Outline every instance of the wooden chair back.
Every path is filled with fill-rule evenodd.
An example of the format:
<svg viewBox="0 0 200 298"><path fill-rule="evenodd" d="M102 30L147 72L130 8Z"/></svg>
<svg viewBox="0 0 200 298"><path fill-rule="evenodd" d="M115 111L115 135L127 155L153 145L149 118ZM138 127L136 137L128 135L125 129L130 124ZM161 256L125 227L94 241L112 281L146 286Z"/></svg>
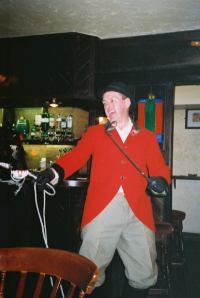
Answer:
<svg viewBox="0 0 200 298"><path fill-rule="evenodd" d="M22 247L20 248L6 248L0 249L0 271L1 275L0 288L0 298L6 298L6 279L9 272L18 272L19 275L17 288L15 297L19 298L23 297L23 294L29 274L34 274L37 278L34 284L33 294L32 297L35 298L43 297L41 293L42 293L45 282L45 279L51 280L50 292L48 297L52 298L57 297L61 292L66 292L65 295L59 296L69 298L74 297L78 290L78 297L83 298L87 294L91 293L98 276L98 270L96 265L90 260L76 253L55 249L30 247L28 248ZM68 282L64 289L60 282Z"/></svg>

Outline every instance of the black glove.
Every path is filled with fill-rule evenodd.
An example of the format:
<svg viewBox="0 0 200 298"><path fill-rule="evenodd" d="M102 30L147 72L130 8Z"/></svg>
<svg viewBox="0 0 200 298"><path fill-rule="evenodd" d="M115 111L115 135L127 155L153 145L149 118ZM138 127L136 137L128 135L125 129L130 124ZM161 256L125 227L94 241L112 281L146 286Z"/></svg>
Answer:
<svg viewBox="0 0 200 298"><path fill-rule="evenodd" d="M58 165L56 164L55 164L50 167L39 173L36 180L36 183L38 190L42 191L49 188L47 184L51 184L51 182L55 177L55 171L58 175L58 182L60 182L64 177L64 169Z"/></svg>
<svg viewBox="0 0 200 298"><path fill-rule="evenodd" d="M160 176L153 176L148 178L148 184L146 189L147 193L151 196L167 196L169 189L168 183L167 183L166 179Z"/></svg>

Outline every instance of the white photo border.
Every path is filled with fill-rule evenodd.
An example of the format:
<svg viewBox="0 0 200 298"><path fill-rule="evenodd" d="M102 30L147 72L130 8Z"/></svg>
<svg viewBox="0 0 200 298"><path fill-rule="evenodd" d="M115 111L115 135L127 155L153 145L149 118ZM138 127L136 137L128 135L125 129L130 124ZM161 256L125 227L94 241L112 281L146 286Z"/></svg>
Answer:
<svg viewBox="0 0 200 298"><path fill-rule="evenodd" d="M188 129L200 129L200 109L186 109L185 118L185 128Z"/></svg>

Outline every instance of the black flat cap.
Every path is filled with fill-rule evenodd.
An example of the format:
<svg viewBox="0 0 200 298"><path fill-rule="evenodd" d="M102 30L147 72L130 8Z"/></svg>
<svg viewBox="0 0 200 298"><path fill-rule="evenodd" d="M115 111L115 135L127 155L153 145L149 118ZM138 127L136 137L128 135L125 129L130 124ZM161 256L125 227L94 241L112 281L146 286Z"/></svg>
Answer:
<svg viewBox="0 0 200 298"><path fill-rule="evenodd" d="M134 99L133 94L129 86L124 83L119 81L120 82L115 81L117 82L113 82L102 88L98 93L98 97L102 99L104 93L109 91L113 91L118 92L130 98L130 99Z"/></svg>

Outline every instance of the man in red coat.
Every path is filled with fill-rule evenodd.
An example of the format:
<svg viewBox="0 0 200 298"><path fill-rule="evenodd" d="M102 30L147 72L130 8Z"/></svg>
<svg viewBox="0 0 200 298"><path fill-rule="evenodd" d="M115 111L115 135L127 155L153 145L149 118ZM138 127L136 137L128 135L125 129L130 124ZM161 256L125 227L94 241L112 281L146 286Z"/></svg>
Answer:
<svg viewBox="0 0 200 298"><path fill-rule="evenodd" d="M69 176L83 166L92 155L92 162L90 180L82 220L82 244L79 253L89 258L98 265L100 274L96 287L101 286L105 279L105 270L110 263L117 248L125 268L125 274L130 285L125 289L124 298L146 298L148 294L148 289L156 283L157 275L155 238L155 229L151 201L146 192L147 181L144 177L130 162L108 136L103 125L95 125L88 128L75 148L70 152L59 158L53 166L40 174L37 179L38 188L43 189L46 183L54 183ZM111 133L113 137L143 171L145 176L161 176L170 184L170 171L163 158L155 135L151 132L144 128L139 129L130 117L129 112L133 98L131 91L127 85L121 82L114 82L105 87L101 92L102 101L106 115L113 129Z"/></svg>

